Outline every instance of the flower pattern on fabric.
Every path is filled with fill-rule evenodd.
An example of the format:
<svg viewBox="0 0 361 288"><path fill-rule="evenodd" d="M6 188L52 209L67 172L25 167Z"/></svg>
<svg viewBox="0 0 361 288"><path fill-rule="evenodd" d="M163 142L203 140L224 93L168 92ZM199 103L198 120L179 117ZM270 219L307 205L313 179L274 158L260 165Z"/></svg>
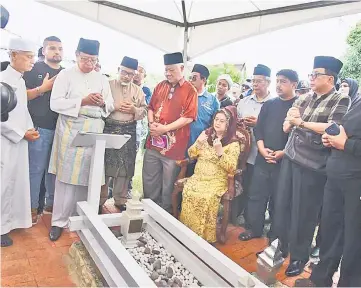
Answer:
<svg viewBox="0 0 361 288"><path fill-rule="evenodd" d="M191 158L198 158L194 175L188 179L184 186L183 192L182 209L180 217L181 222L205 240L211 243L216 242L216 225L217 215L222 195L228 190L228 174L232 174L236 172L239 155L241 151L239 143L235 142L223 147L224 151L222 156L218 157L214 148L207 143L200 146L196 143L189 148L188 153Z"/></svg>

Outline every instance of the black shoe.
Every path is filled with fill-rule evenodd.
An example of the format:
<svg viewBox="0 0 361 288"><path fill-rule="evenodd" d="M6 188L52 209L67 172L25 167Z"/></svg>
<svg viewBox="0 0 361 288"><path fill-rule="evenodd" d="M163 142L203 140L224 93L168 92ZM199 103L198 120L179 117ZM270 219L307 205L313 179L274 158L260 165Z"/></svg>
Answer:
<svg viewBox="0 0 361 288"><path fill-rule="evenodd" d="M239 234L238 239L242 241L246 241L250 240L254 238L260 238L260 236L253 235L255 234L250 230L246 230L246 231Z"/></svg>
<svg viewBox="0 0 361 288"><path fill-rule="evenodd" d="M319 258L319 256L320 248L316 246L317 247L312 248L310 255L311 258Z"/></svg>
<svg viewBox="0 0 361 288"><path fill-rule="evenodd" d="M309 279L299 279L295 281L295 283L294 287L316 287L316 285Z"/></svg>
<svg viewBox="0 0 361 288"><path fill-rule="evenodd" d="M285 272L285 275L288 277L292 277L300 275L303 271L306 263L303 261L298 260L294 261L291 261Z"/></svg>
<svg viewBox="0 0 361 288"><path fill-rule="evenodd" d="M60 237L62 233L63 229L63 228L55 226L52 226L51 230L49 234L49 239L52 241L57 241Z"/></svg>
<svg viewBox="0 0 361 288"><path fill-rule="evenodd" d="M9 234L3 234L5 235L1 235L1 247L8 247L12 245L13 245L13 240L7 235Z"/></svg>

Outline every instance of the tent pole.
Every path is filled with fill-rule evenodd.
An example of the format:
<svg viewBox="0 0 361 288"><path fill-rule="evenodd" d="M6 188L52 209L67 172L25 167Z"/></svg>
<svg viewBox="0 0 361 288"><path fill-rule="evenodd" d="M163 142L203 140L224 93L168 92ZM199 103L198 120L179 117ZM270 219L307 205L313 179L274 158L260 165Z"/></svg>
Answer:
<svg viewBox="0 0 361 288"><path fill-rule="evenodd" d="M184 76L189 76L187 75L188 73L188 68L187 70L188 66L187 67L188 59L188 29L185 29L184 32L184 36L183 53L183 60L185 68L185 73L186 75Z"/></svg>

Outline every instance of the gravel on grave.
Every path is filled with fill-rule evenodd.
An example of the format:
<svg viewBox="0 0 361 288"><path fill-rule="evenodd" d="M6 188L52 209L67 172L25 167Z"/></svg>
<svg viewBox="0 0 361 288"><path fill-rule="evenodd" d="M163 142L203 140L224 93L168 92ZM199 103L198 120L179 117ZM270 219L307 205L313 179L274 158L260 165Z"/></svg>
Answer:
<svg viewBox="0 0 361 288"><path fill-rule="evenodd" d="M158 287L199 287L203 286L182 264L175 259L175 257L166 251L162 244L153 239L149 233L144 230L138 240L137 247L127 249L128 251L137 262L145 271Z"/></svg>

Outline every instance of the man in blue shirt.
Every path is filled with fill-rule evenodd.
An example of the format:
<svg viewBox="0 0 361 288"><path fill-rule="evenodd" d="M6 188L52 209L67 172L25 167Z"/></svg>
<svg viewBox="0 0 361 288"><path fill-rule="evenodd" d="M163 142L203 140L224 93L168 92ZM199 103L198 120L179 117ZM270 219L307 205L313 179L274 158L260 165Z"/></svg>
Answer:
<svg viewBox="0 0 361 288"><path fill-rule="evenodd" d="M201 132L210 127L214 115L216 111L220 109L220 104L216 97L208 92L205 87L208 78L210 74L209 70L204 66L199 64L195 64L193 68L192 73L189 79L191 83L196 89L198 93L198 109L197 120L192 122L190 125L190 137L188 145L188 148L194 144ZM187 176L193 175L194 171L195 163L192 164L187 167Z"/></svg>

